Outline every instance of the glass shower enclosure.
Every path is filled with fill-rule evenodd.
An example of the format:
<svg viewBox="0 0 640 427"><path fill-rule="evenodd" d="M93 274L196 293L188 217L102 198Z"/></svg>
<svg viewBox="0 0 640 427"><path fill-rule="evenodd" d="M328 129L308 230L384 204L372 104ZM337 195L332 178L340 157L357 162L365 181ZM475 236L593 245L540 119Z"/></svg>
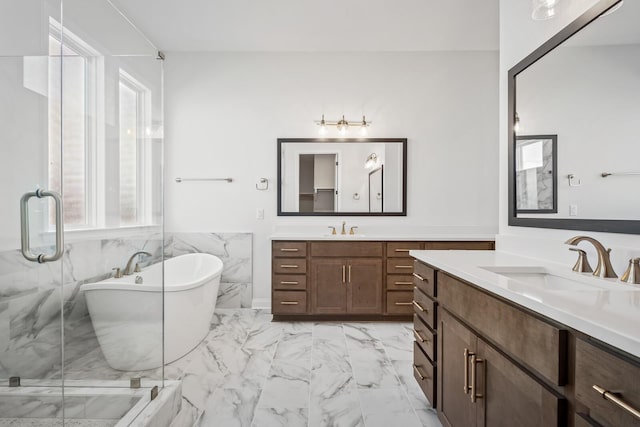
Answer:
<svg viewBox="0 0 640 427"><path fill-rule="evenodd" d="M152 347L159 366L142 372L114 369L107 361L85 297L86 284L105 280L121 270L136 251L146 252L132 258L142 267L163 261L162 161L163 143L163 59L151 42L108 0L0 0L0 233L0 425L83 425L80 420L91 420L92 425L127 425L137 417L132 408L143 408L153 387L163 388L163 283L158 283L160 290L140 311L147 314L130 313L108 327L126 329L134 322L146 322L146 335L139 337ZM134 344L115 351L136 352Z"/></svg>

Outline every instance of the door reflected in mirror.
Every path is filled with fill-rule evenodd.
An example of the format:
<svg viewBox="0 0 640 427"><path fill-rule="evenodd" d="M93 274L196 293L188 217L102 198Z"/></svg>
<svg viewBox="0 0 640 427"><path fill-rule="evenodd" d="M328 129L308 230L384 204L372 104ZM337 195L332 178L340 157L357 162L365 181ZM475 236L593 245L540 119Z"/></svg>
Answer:
<svg viewBox="0 0 640 427"><path fill-rule="evenodd" d="M278 215L312 216L317 215L356 215L360 216L373 215L406 215L406 139L278 139Z"/></svg>

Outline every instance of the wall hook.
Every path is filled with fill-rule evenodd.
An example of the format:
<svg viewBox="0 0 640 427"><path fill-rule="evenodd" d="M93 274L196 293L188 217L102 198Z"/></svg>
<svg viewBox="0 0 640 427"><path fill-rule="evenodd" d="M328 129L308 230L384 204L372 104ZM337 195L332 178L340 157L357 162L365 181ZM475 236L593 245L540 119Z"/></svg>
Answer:
<svg viewBox="0 0 640 427"><path fill-rule="evenodd" d="M576 178L574 175L575 174L568 174L567 178L568 178L570 188L571 187L578 187L582 185L581 180Z"/></svg>

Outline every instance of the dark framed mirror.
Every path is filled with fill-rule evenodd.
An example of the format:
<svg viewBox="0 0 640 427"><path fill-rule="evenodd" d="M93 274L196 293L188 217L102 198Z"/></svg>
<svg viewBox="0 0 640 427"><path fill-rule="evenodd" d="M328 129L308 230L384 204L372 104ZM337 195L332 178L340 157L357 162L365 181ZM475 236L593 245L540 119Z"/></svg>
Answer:
<svg viewBox="0 0 640 427"><path fill-rule="evenodd" d="M325 138L321 139L307 138L278 139L277 165L278 169L278 189L277 194L278 216L406 216L407 172L407 138Z"/></svg>
<svg viewBox="0 0 640 427"><path fill-rule="evenodd" d="M601 0L511 69L508 74L508 160L508 223L513 226L640 234L640 198L637 194L640 183L640 146L637 142L637 119L640 113L640 2ZM554 209L541 211L527 208L536 204L535 196L529 204L521 204L523 183L518 163L518 142L531 136L556 135L556 180ZM534 173L530 171L533 189Z"/></svg>
<svg viewBox="0 0 640 427"><path fill-rule="evenodd" d="M515 141L515 162L514 167L515 175L516 214L534 213L557 213L557 135L517 135Z"/></svg>

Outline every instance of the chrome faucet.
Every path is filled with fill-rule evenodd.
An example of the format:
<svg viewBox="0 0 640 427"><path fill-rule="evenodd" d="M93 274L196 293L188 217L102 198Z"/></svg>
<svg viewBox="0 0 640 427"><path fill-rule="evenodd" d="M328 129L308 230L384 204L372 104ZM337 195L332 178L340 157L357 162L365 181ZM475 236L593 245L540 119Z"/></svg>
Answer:
<svg viewBox="0 0 640 427"><path fill-rule="evenodd" d="M618 277L611 264L610 257L611 249L606 249L600 242L593 238L586 236L577 236L567 240L565 244L575 246L582 241L589 241L595 248L598 255L598 263L593 275L603 278L616 278Z"/></svg>
<svg viewBox="0 0 640 427"><path fill-rule="evenodd" d="M134 268L132 270L132 263L136 256L141 255L152 256L152 254L146 251L137 251L130 257L124 269L123 274L124 275L130 275L134 273L134 272L138 272L140 271L138 263L136 263Z"/></svg>

